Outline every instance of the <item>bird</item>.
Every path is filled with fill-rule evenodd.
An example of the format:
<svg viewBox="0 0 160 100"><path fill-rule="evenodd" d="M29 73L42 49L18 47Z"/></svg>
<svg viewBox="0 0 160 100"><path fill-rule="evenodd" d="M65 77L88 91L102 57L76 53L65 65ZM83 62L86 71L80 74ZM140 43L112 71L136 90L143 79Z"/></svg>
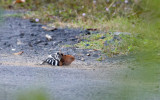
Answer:
<svg viewBox="0 0 160 100"><path fill-rule="evenodd" d="M64 55L63 53L57 52L57 53L50 55L49 56L47 59L42 62L42 64L45 64L46 63L53 66L57 66L70 65L75 59L75 57L71 55Z"/></svg>

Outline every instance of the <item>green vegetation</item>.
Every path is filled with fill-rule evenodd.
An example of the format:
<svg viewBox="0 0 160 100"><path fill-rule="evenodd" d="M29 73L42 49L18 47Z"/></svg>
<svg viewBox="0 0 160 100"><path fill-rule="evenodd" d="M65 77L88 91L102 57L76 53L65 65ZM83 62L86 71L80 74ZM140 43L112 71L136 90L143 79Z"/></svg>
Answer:
<svg viewBox="0 0 160 100"><path fill-rule="evenodd" d="M31 10L26 14L26 18L39 18L41 22L54 22L54 24L62 26L62 25L66 26L77 27L81 27L88 28L86 27L95 28L106 30L108 30L108 24L106 24L107 20L109 20L118 16L126 17L130 18L133 16L138 16L139 12L138 14L137 8L139 7L138 3L137 5L134 0L130 0L129 2L125 2L124 0L116 1L118 0L87 0L83 1L75 0L74 1L68 0L35 0L26 0L26 3L22 4L17 4L13 6L15 10L20 8L23 9L27 9ZM0 4L5 8L8 8L9 5L12 5L13 0L2 0Z"/></svg>
<svg viewBox="0 0 160 100"><path fill-rule="evenodd" d="M78 27L86 29L89 28L93 28L106 32L106 34L103 34L106 38L104 39L95 39L102 35L102 34L98 34L90 36L88 42L82 42L76 45L76 46L89 49L96 49L101 50L109 56L120 55L125 55L127 54L134 49L139 47L139 45L143 45L143 43L141 44L137 43L137 39L139 42L139 38L137 38L137 33L141 33L141 27L139 28L143 22L137 17L142 13L142 8L139 3L135 0L103 0L87 0L83 1L75 0L74 1L68 0L45 0L47 1L41 0L36 1L32 0L27 0L26 3L22 4L18 4L14 5L14 9L28 9L32 11L28 11L25 15L25 18L36 19L40 19L40 22L45 23L51 22L54 26L59 27L71 27L76 28ZM126 36L124 35L119 37L124 39L122 40L120 44L118 41L114 41L114 43L108 43L110 44L106 46L105 47L104 42L108 40L109 41L114 37L112 34L108 34L109 31L114 32L129 32L135 35L136 36ZM5 0L1 1L1 5L5 8L12 4L12 0L3 1ZM89 44L90 46L85 47L85 44Z"/></svg>
<svg viewBox="0 0 160 100"><path fill-rule="evenodd" d="M18 93L17 100L49 100L49 98L47 94L45 94L47 93L43 91L45 90L37 89L35 90L31 90L33 91L28 90L20 93L19 95Z"/></svg>
<svg viewBox="0 0 160 100"><path fill-rule="evenodd" d="M83 41L75 45L82 48L93 49L97 49L102 51L111 57L115 55L131 55L128 57L133 57L136 59L131 61L130 66L131 72L126 72L123 80L118 80L125 82L124 86L120 87L119 92L123 98L120 97L120 100L134 100L138 98L141 98L137 100L141 100L151 100L155 98L154 95L148 95L146 94L154 93L159 95L159 76L160 54L160 17L159 19L160 13L160 0L96 0L96 2L92 0L31 0L27 0L26 4L19 4L15 5L14 9L22 8L31 10L24 16L27 18L33 18L31 19L38 18L42 23L51 22L53 25L63 27L76 27L74 28L80 27L85 29L90 28L94 28L104 32L105 33L93 34L82 37L88 41ZM115 40L112 44L115 34L109 34L109 32L113 33L116 32L131 33L131 35L118 35L119 41ZM5 9L11 4L12 0L2 0L0 3ZM103 45L106 41L111 43ZM98 60L98 62L102 60L101 56ZM105 38L101 39L102 35Z"/></svg>
<svg viewBox="0 0 160 100"><path fill-rule="evenodd" d="M0 7L0 23L3 19L3 14L2 16L3 11Z"/></svg>
<svg viewBox="0 0 160 100"><path fill-rule="evenodd" d="M4 17L23 17L24 15L25 14L21 14L17 13L18 14L8 14L2 16Z"/></svg>
<svg viewBox="0 0 160 100"><path fill-rule="evenodd" d="M126 35L124 34L116 35L112 33L101 33L97 34L93 34L82 37L87 40L86 41L82 41L79 43L75 45L81 48L88 49L94 49L102 51L102 52L107 54L108 56L113 57L115 55L126 55L133 49L132 44L133 44L132 41L130 42L127 41L130 40L134 38L135 37L130 36L132 35L126 34Z"/></svg>

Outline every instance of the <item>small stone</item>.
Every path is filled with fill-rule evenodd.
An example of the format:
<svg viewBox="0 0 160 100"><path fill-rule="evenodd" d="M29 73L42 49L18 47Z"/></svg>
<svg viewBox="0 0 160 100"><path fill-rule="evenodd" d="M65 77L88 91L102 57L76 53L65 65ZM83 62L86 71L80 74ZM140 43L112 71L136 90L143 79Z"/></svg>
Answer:
<svg viewBox="0 0 160 100"><path fill-rule="evenodd" d="M82 61L85 61L85 59L83 58L79 59Z"/></svg>
<svg viewBox="0 0 160 100"><path fill-rule="evenodd" d="M52 38L49 34L46 34L45 36L49 42L50 40L51 42Z"/></svg>
<svg viewBox="0 0 160 100"><path fill-rule="evenodd" d="M89 52L88 54L85 55L90 56Z"/></svg>
<svg viewBox="0 0 160 100"><path fill-rule="evenodd" d="M17 50L13 48L14 49L10 49L13 51Z"/></svg>

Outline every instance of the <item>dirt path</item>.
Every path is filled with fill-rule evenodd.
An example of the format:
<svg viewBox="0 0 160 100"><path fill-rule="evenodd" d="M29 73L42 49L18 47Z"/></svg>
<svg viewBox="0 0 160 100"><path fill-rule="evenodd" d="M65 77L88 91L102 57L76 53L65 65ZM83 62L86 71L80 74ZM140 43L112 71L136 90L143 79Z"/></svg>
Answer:
<svg viewBox="0 0 160 100"><path fill-rule="evenodd" d="M159 100L159 95L155 92L159 90L154 89L156 88L148 89L151 85L144 83L143 84L138 81L134 79L137 73L133 70L137 70L140 74L143 69L134 69L126 67L122 61L126 61L123 59L119 60L106 59L101 62L95 60L104 54L98 51L85 50L74 47L63 47L63 45L73 45L79 42L79 38L76 37L84 34L88 34L88 31L79 29L69 29L67 28L63 29L59 29L52 31L45 31L42 27L43 25L38 23L34 23L24 19L12 17L8 17L1 23L0 30L0 87L0 99L7 100L16 100L16 93L22 93L20 92L36 88L43 88L49 96L50 100L68 100L144 100ZM41 61L45 59L48 55L53 53L59 51L60 49L62 53L74 55L76 57L76 61L69 66L56 67L44 65L38 65ZM46 34L51 35L53 39L49 42L45 37ZM21 55L14 55L12 54L21 51L25 52ZM6 11L5 14L15 14L15 11ZM86 53L90 53L91 56L87 56ZM82 62L81 58L85 59ZM143 94L144 95L138 94L138 92ZM145 91L149 89L150 91Z"/></svg>
<svg viewBox="0 0 160 100"><path fill-rule="evenodd" d="M121 97L121 95L117 93L121 92L117 90L119 85L123 85L116 79L123 77L119 76L117 72L119 71L120 73L120 70L116 68L111 68L109 69L105 68L95 69L94 70L90 68L86 69L68 68L63 68L55 67L57 68L45 67L46 68L40 67L10 66L0 66L0 80L1 78L0 85L0 98L4 100L16 100L16 97L20 94L24 92L24 94L27 90L31 91L32 90L43 89L48 95L49 93L49 100L107 100L105 99L113 100L117 100L117 98ZM116 96L110 96L111 94ZM121 71L123 71L122 68Z"/></svg>
<svg viewBox="0 0 160 100"><path fill-rule="evenodd" d="M1 77L0 86L0 98L4 100L14 100L15 94L16 93L26 89L30 89L34 86L41 88L43 87L47 92L49 94L57 100L72 100L70 99L77 100L100 100L107 97L109 95L109 91L105 91L109 89L114 92L117 92L111 89L113 81L113 77L119 76L114 73L121 68L115 60L115 62L111 60L106 60L102 62L96 61L102 54L98 51L85 50L71 47L65 48L62 46L66 44L72 45L80 41L77 36L88 33L88 31L79 29L59 29L52 31L46 31L42 29L42 25L38 23L33 23L28 20L12 17L6 17L1 25L0 30L0 79ZM76 57L76 61L69 66L56 67L44 65L37 65L49 55L60 50L64 53L73 55ZM46 33L47 34L51 35L53 39L49 42L45 37ZM14 55L12 54L21 51L25 52L21 55ZM6 11L5 14L15 14L15 11ZM91 56L87 56L86 53L90 53ZM85 61L80 61L82 57ZM110 75L114 74L116 75Z"/></svg>
<svg viewBox="0 0 160 100"><path fill-rule="evenodd" d="M77 36L88 33L87 31L78 29L59 29L52 31L46 31L42 29L42 25L38 23L33 23L28 20L13 17L9 17L4 19L4 22L1 24L0 31L0 80L1 78L0 85L0 98L4 100L16 100L17 94L19 95L22 91L38 89L43 88L49 96L50 100L101 100L109 98L111 90L113 94L117 94L119 92L111 88L117 85L118 81L113 78L117 78L118 71L123 68L115 62L108 60L101 62L95 60L102 55L99 51L84 50L82 49L70 47L67 48L61 47L66 44L71 45L79 42ZM50 54L51 54L60 50L64 53L73 55L76 57L76 61L69 66L55 67L47 65L37 65ZM49 41L45 38L46 33L52 36L53 40ZM14 55L12 54L21 51L25 52L21 55ZM87 56L86 53L90 53L91 56ZM12 12L10 11L6 14L11 14ZM82 57L85 61L80 61ZM117 98L121 95L117 95L117 96L113 98Z"/></svg>

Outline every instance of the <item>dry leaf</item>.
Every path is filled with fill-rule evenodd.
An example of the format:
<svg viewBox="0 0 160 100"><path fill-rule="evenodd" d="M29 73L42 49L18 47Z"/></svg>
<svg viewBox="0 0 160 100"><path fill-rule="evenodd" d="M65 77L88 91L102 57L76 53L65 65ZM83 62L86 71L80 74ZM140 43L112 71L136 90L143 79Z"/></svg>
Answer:
<svg viewBox="0 0 160 100"><path fill-rule="evenodd" d="M22 51L21 52L13 53L15 55L20 55L25 52Z"/></svg>
<svg viewBox="0 0 160 100"><path fill-rule="evenodd" d="M43 29L47 31L53 31L57 29L58 28L52 27L42 26Z"/></svg>

